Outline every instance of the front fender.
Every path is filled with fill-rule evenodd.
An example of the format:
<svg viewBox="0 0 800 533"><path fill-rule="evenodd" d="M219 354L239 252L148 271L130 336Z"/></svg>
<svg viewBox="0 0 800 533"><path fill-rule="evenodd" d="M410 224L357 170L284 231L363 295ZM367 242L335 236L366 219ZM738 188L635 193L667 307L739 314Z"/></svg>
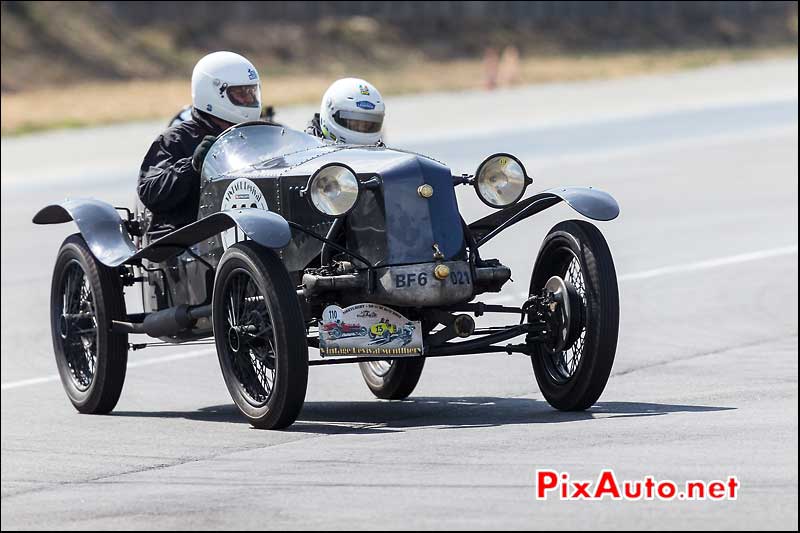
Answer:
<svg viewBox="0 0 800 533"><path fill-rule="evenodd" d="M104 202L94 199L71 199L58 204L49 205L40 210L33 218L33 224L57 224L74 221L92 253L102 264L113 267L121 265L138 251L134 245L119 213L114 207Z"/></svg>
<svg viewBox="0 0 800 533"><path fill-rule="evenodd" d="M469 224L469 228L479 247L505 229L516 223L563 201L577 212L586 217L594 220L607 221L615 219L619 215L620 209L618 203L610 194L592 187L559 187L542 192L523 200L512 206L498 211Z"/></svg>
<svg viewBox="0 0 800 533"><path fill-rule="evenodd" d="M258 209L243 209L220 211L170 233L150 243L147 247L137 250L125 227L124 222L115 208L108 204L94 199L77 199L47 206L39 211L32 220L37 224L56 224L74 221L94 256L104 265L114 267L147 259L154 262L160 262L176 255L196 243L236 226L250 239L260 245L270 248L282 248L290 242L291 234L288 223L278 214Z"/></svg>
<svg viewBox="0 0 800 533"><path fill-rule="evenodd" d="M154 262L160 262L180 253L190 246L203 240L237 226L250 239L260 245L269 248L282 248L290 242L291 232L287 221L277 213L253 208L222 211L215 213L166 235L151 243L131 257L126 262L131 262L144 258Z"/></svg>

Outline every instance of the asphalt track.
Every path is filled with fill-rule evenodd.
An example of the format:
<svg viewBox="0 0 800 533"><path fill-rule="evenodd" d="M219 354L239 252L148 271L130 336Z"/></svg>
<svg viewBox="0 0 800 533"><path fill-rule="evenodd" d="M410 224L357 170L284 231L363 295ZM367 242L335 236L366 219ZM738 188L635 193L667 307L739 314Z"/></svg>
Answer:
<svg viewBox="0 0 800 533"><path fill-rule="evenodd" d="M399 403L372 399L355 366L312 368L305 409L290 431L255 431L240 419L229 398L211 347L157 348L132 353L123 397L111 416L79 416L67 402L55 375L47 318L50 275L56 250L69 227L34 227L29 220L38 207L67 196L93 196L117 203L130 202L136 164L159 125L145 124L2 141L2 528L177 528L298 528L753 529L797 529L798 497L798 217L797 61L792 60L629 80L541 87L490 94L475 93L396 99L395 142L431 154L460 171L471 171L482 157L498 149L518 154L536 180L534 188L590 184L613 193L623 208L618 220L600 225L612 249L620 279L622 313L619 347L612 377L598 404L586 413L561 413L549 408L536 387L529 362L522 356L489 355L429 360L413 398ZM594 480L602 469L613 468L620 479L715 480L737 475L742 491L736 501L535 501L534 471L547 468L569 473L572 479ZM562 204L494 240L486 251L512 266L515 282L495 301L516 302L524 291L541 238L556 221L577 216ZM467 221L486 212L469 190L458 192ZM439 120L418 134L423 119L449 112L458 127L445 128ZM485 119L487 127L469 127L464 108ZM295 122L309 110L286 111ZM511 101L531 102L515 114ZM120 140L134 138L138 144L120 146Z"/></svg>

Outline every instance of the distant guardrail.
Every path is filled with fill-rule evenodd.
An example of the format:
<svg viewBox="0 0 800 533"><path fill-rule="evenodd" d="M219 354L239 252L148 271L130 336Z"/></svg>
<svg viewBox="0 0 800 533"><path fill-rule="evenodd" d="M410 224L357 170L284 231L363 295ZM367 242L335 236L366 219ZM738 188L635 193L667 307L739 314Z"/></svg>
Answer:
<svg viewBox="0 0 800 533"><path fill-rule="evenodd" d="M606 17L635 21L643 21L657 17L674 16L703 18L721 16L739 19L761 14L776 13L796 7L797 2L789 1L534 1L451 1L431 2L409 1L328 1L264 2L230 1L220 2L206 1L186 3L180 2L145 1L132 2L103 1L96 4L102 4L116 16L133 24L151 23L156 19L163 22L167 19L227 22L252 21L312 20L329 17L348 17L360 15L388 21L509 21L536 21Z"/></svg>

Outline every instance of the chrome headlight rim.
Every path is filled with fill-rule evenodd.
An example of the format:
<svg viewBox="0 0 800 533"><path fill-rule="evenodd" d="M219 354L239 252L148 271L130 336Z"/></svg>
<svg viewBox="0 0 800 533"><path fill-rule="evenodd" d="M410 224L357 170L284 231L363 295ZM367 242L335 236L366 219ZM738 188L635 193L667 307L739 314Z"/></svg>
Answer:
<svg viewBox="0 0 800 533"><path fill-rule="evenodd" d="M515 205L524 195L528 186L532 184L533 180L529 177L525 168L519 158L511 154L503 152L499 152L491 155L484 159L477 169L472 184L479 199L486 205L495 209L503 209ZM479 179L484 167L495 159L501 157L505 157L514 161L522 170L524 182L519 194L510 203L501 205L495 204L487 200L481 193L479 185Z"/></svg>
<svg viewBox="0 0 800 533"><path fill-rule="evenodd" d="M307 198L310 205L319 213L324 216L332 218L339 218L347 216L356 206L361 195L362 184L354 170L346 164L336 162L332 162L322 166L313 173L310 177L303 193ZM312 187L315 180L325 171L332 167L338 167L350 173L355 180L357 188L356 196L352 203L348 209L338 214L331 214L321 209L313 200Z"/></svg>

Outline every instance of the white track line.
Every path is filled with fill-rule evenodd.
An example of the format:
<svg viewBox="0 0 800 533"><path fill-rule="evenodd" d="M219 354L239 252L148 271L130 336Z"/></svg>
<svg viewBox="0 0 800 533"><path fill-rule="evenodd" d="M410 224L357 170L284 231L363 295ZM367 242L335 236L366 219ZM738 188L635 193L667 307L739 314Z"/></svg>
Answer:
<svg viewBox="0 0 800 533"><path fill-rule="evenodd" d="M678 150L693 149L701 147L705 149L724 146L729 144L754 140L764 140L798 134L798 125L794 124L790 126L768 126L738 133L717 133L675 140L652 141L636 146L628 146L597 151L589 151L579 154L569 153L536 158L536 167L539 172L551 168L557 168L562 167L566 164L588 164L642 156Z"/></svg>
<svg viewBox="0 0 800 533"><path fill-rule="evenodd" d="M670 266L622 275L618 278L620 282L649 279L674 274L714 269L719 267L790 255L795 255L799 252L797 244L783 247L741 254L679 265ZM213 349L199 349L166 356L130 362L126 365L128 369L159 364L213 354ZM3 383L0 388L3 391L60 380L59 374ZM497 301L505 299L498 297Z"/></svg>
<svg viewBox="0 0 800 533"><path fill-rule="evenodd" d="M640 272L625 274L618 277L619 281L628 281L648 279L674 274L699 271L713 269L719 267L766 259L769 258L790 255L795 255L799 252L797 244L783 247L765 250L697 262L658 268Z"/></svg>
<svg viewBox="0 0 800 533"><path fill-rule="evenodd" d="M213 349L199 349L161 357L152 358L130 362L127 365L127 369L147 366L180 360L210 355L214 353ZM57 381L61 378L57 374L40 377L3 383L0 388L3 391L50 382Z"/></svg>
<svg viewBox="0 0 800 533"><path fill-rule="evenodd" d="M790 245L782 247L729 256L679 265L675 265L626 274L618 275L618 282L637 281L681 273L701 271L726 266L777 257L798 254L798 245ZM514 294L508 293L493 298L487 303L498 304L505 304L527 298L527 293Z"/></svg>

